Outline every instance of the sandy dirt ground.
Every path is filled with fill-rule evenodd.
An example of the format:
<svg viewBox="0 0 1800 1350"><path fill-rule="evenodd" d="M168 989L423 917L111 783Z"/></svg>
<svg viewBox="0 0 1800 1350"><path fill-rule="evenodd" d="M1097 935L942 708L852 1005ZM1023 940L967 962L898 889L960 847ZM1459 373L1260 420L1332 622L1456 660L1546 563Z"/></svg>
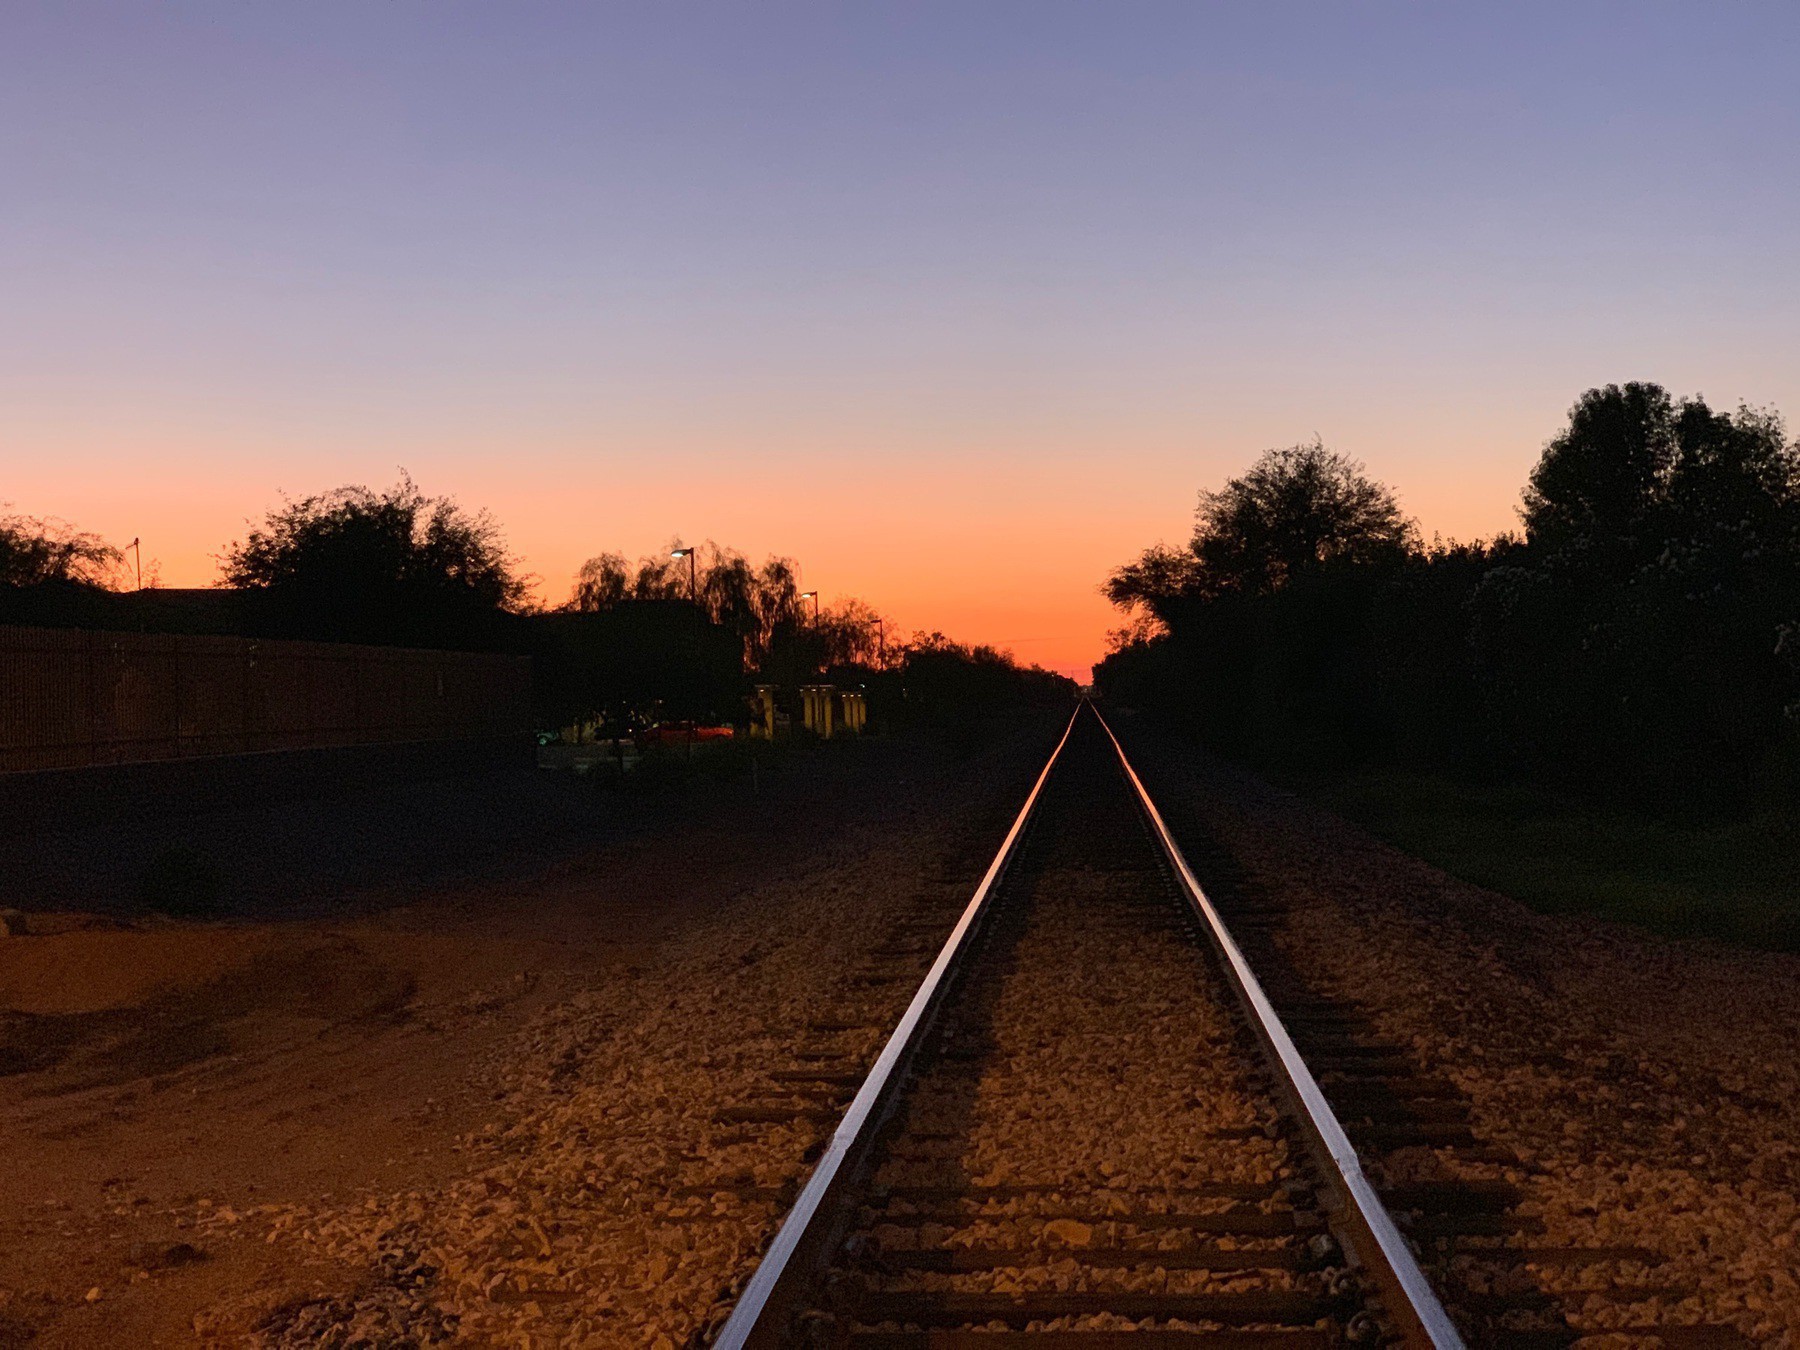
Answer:
<svg viewBox="0 0 1800 1350"><path fill-rule="evenodd" d="M390 1217L396 1209L422 1217L445 1205L444 1259L478 1259L494 1236L467 1204L472 1191L491 1209L552 1194L554 1177L517 1170L497 1184L494 1170L591 1069L592 1119L541 1149L593 1167L595 1119L654 1126L663 1058L674 1083L699 1034L725 1055L764 1033L752 1012L768 999L722 1008L693 983L697 969L747 971L780 946L793 955L779 998L804 998L819 945L855 938L857 909L904 900L915 890L965 895L1047 746L1038 727L967 759L920 747L875 750L788 779L716 788L698 805L642 812L629 828L567 833L514 868L482 866L461 883L433 869L427 884L379 868L337 899L309 890L299 917L250 917L204 923L121 917L105 868L90 866L96 904L77 907L27 913L28 934L0 941L0 1347L287 1344L517 1343L538 1305L507 1284L469 1291L444 1272L396 1274ZM604 1270L587 1264L579 1277L601 1305L656 1292L654 1259L628 1254ZM645 1230L643 1167L629 1161L604 1198L612 1230ZM612 1327L600 1315L582 1337L594 1344L641 1344L649 1314L635 1311ZM587 1212L549 1217L554 1224L598 1230ZM281 897L264 889L251 911L282 914ZM457 788L435 783L430 801L454 801ZM944 830L947 812L961 817L964 834ZM672 996L694 1002L671 1020Z"/></svg>

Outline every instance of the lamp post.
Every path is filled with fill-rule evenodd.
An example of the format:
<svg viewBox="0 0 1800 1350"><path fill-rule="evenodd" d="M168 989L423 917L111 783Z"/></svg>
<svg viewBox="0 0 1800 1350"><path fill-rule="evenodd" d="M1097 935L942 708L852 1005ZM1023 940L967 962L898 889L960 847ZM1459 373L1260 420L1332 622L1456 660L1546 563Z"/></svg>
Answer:
<svg viewBox="0 0 1800 1350"><path fill-rule="evenodd" d="M697 604L697 576L695 559L696 549L691 546L681 546L671 550L671 557L677 559L686 558L690 565L690 601Z"/></svg>
<svg viewBox="0 0 1800 1350"><path fill-rule="evenodd" d="M814 606L814 623L815 633L819 628L819 608L820 602L818 590L812 590L800 593L798 598L803 601L807 599L813 600ZM824 673L826 668L828 653L821 649L819 653L820 659L820 673Z"/></svg>
<svg viewBox="0 0 1800 1350"><path fill-rule="evenodd" d="M670 556L675 559L687 558L690 568L690 601L699 616L697 596L697 574L695 558L696 550L693 546L677 546L671 550ZM693 756L694 722L690 721L687 726L686 747L686 756L691 761ZM695 629L695 653L697 662L699 656L700 626L704 621L702 616L696 618Z"/></svg>

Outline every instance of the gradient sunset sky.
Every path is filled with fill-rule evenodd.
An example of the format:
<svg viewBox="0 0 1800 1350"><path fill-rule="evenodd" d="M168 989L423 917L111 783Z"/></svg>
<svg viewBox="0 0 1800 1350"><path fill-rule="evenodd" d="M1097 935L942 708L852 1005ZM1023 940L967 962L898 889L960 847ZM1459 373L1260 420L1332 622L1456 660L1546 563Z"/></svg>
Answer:
<svg viewBox="0 0 1800 1350"><path fill-rule="evenodd" d="M799 558L806 584L867 599L904 630L934 628L1083 676L1117 620L1095 589L1109 568L1156 540L1186 538L1196 495L1269 448L1320 435L1394 484L1425 531L1465 537L1509 527L1527 468L1585 386L1632 378L1800 413L1800 5L1131 3L553 4L403 0L93 4L12 0L0 9L0 503L144 545L168 585L209 584L220 548L280 497L411 473L422 488L492 510L548 602L561 602L583 557L658 552L677 536Z"/></svg>

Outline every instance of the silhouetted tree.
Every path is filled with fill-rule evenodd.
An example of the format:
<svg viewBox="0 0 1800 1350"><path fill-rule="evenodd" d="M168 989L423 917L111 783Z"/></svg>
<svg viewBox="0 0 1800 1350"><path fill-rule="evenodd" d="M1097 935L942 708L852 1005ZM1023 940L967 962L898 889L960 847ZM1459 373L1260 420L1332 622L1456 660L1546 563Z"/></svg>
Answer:
<svg viewBox="0 0 1800 1350"><path fill-rule="evenodd" d="M616 553L599 554L581 566L568 609L533 621L546 636L538 649L547 709L565 721L596 717L617 724L665 716L735 717L751 680L776 684L796 712L799 685L826 680L867 693L876 724L950 726L967 742L976 736L979 725L1003 712L1073 696L1074 682L1050 672L1024 667L990 648L964 646L937 634L915 634L911 642L882 643L884 620L872 607L852 597L821 608L800 599L797 567L791 560L773 556L756 568L741 553L709 542L696 549L690 574L688 560L655 555L632 564Z"/></svg>
<svg viewBox="0 0 1800 1350"><path fill-rule="evenodd" d="M612 609L632 596L632 569L621 554L604 553L586 561L578 571L571 607L578 612L602 612Z"/></svg>
<svg viewBox="0 0 1800 1350"><path fill-rule="evenodd" d="M1588 390L1571 409L1568 427L1547 445L1525 488L1522 515L1530 542L1554 547L1576 537L1617 541L1632 537L1664 490L1674 456L1674 406L1667 392L1655 384L1633 382Z"/></svg>
<svg viewBox="0 0 1800 1350"><path fill-rule="evenodd" d="M687 602L692 597L709 621L738 636L744 667L780 684L800 683L839 665L875 666L880 649L876 626L880 616L866 604L853 598L819 611L799 599L798 570L792 559L771 556L759 567L752 566L741 552L708 542L697 547L691 574L687 560L661 555L643 558L634 567L619 554L605 553L588 560L579 571L571 604L578 611L601 612L635 601Z"/></svg>
<svg viewBox="0 0 1800 1350"><path fill-rule="evenodd" d="M124 626L125 616L120 613L121 597L113 592L121 580L121 553L94 534L77 531L63 521L16 515L0 515L0 623L34 626L110 628Z"/></svg>
<svg viewBox="0 0 1800 1350"><path fill-rule="evenodd" d="M226 550L221 567L224 582L251 594L253 622L270 635L397 645L488 646L500 639L504 615L525 605L527 586L503 545L497 524L485 513L471 513L447 498L426 498L407 477L381 493L356 485L286 503Z"/></svg>
<svg viewBox="0 0 1800 1350"><path fill-rule="evenodd" d="M1114 573L1103 588L1113 602L1129 610L1141 605L1166 620L1170 604L1232 592L1265 594L1330 569L1399 561L1417 544L1415 527L1402 514L1392 489L1368 476L1362 464L1317 442L1266 451L1243 476L1228 480L1219 491L1201 491L1195 532L1185 553L1159 545Z"/></svg>
<svg viewBox="0 0 1800 1350"><path fill-rule="evenodd" d="M1590 389L1572 409L1568 428L1547 446L1524 498L1530 549L1487 572L1470 597L1471 632L1495 751L1541 773L1619 783L1636 794L1742 803L1784 730L1784 712L1799 691L1782 653L1783 627L1800 614L1800 458L1777 414L1745 408L1719 413L1699 398L1676 400L1654 383Z"/></svg>
<svg viewBox="0 0 1800 1350"><path fill-rule="evenodd" d="M1587 550L1591 561L1636 565L1655 556L1671 538L1695 539L1728 528L1784 531L1800 490L1800 468L1779 414L1740 407L1735 414L1716 412L1700 397L1675 401L1660 385L1632 382L1587 391L1571 410L1568 428L1548 444L1525 490L1522 514L1531 544L1544 554L1560 550Z"/></svg>
<svg viewBox="0 0 1800 1350"><path fill-rule="evenodd" d="M109 588L115 583L123 560L121 552L94 534L76 531L64 521L16 515L0 515L0 587L25 587L53 583Z"/></svg>
<svg viewBox="0 0 1800 1350"><path fill-rule="evenodd" d="M1416 532L1389 487L1369 477L1361 464L1316 442L1265 452L1246 473L1200 495L1195 532L1186 550L1155 546L1108 578L1102 590L1137 621L1120 632L1105 678L1115 682L1123 671L1140 695L1162 686L1164 698L1231 743L1331 741L1356 744L1369 738L1373 673L1366 638L1368 612L1381 581L1396 572L1416 549Z"/></svg>
<svg viewBox="0 0 1800 1350"><path fill-rule="evenodd" d="M1119 633L1119 642L1141 641L1155 635L1159 625L1168 625L1184 599L1203 597L1205 588L1198 561L1192 548L1178 550L1160 543L1149 548L1135 560L1120 567L1103 583L1102 592L1116 605L1130 613L1142 609L1134 618L1155 620L1148 626L1135 622Z"/></svg>
<svg viewBox="0 0 1800 1350"><path fill-rule="evenodd" d="M1396 561L1416 544L1416 533L1388 486L1369 477L1360 463L1317 442L1266 452L1242 478L1229 480L1220 491L1201 493L1199 524L1192 546L1205 586L1254 592L1275 590L1334 565L1354 566Z"/></svg>
<svg viewBox="0 0 1800 1350"><path fill-rule="evenodd" d="M1097 673L1103 690L1185 714L1217 742L1245 752L1305 759L1390 756L1441 766L1501 768L1676 809L1746 805L1787 759L1800 764L1800 456L1777 413L1741 407L1726 413L1644 382L1587 390L1532 472L1521 505L1526 537L1419 549L1388 491L1315 445L1270 455L1247 475L1202 498L1199 528L1188 550L1152 549L1108 579L1106 593L1135 617Z"/></svg>

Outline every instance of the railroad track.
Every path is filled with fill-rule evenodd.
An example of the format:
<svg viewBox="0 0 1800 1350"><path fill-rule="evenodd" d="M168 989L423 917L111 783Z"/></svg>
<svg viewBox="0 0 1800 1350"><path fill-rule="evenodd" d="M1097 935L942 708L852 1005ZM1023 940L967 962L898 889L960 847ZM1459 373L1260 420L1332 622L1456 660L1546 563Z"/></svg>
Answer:
<svg viewBox="0 0 1800 1350"><path fill-rule="evenodd" d="M1228 858L1203 856L1229 900L1218 908L1204 891L1102 717L1085 704L1074 717L978 888L879 1053L865 1016L821 1017L796 1068L770 1070L769 1101L729 1108L719 1117L755 1129L808 1121L834 1130L714 1345L732 1350L790 1346L890 1350L1029 1347L1302 1347L1360 1344L1570 1346L1583 1335L1525 1268L1618 1271L1626 1300L1656 1293L1650 1251L1534 1247L1516 1188L1504 1180L1407 1181L1377 1194L1358 1161L1398 1149L1429 1150L1517 1176L1523 1164L1475 1139L1457 1092L1375 1037L1350 1006L1314 995L1269 938L1277 908L1232 883ZM914 928L890 933L845 999L910 985L944 922L921 913ZM1611 1318L1629 1343L1689 1348L1745 1344L1727 1328L1656 1326L1653 1317Z"/></svg>
<svg viewBox="0 0 1800 1350"><path fill-rule="evenodd" d="M1304 1347L1399 1337L1424 1346L1462 1343L1361 1174L1352 1152L1228 939L1207 925L1205 904L1097 713L1078 712L967 910L857 1094L716 1343L720 1346L985 1347L1133 1344Z"/></svg>
<svg viewBox="0 0 1800 1350"><path fill-rule="evenodd" d="M1382 1179L1380 1197L1419 1255L1422 1268L1470 1344L1521 1350L1562 1350L1597 1336L1597 1346L1656 1346L1664 1350L1745 1350L1754 1343L1731 1326L1700 1321L1693 1289L1662 1274L1663 1254L1645 1246L1599 1242L1570 1244L1550 1238L1530 1202L1528 1180L1540 1168L1478 1134L1470 1100L1454 1082L1420 1061L1413 1048L1383 1036L1354 1002L1311 985L1274 939L1287 917L1283 896L1267 894L1242 874L1232 857L1186 811L1180 845L1363 1160Z"/></svg>

